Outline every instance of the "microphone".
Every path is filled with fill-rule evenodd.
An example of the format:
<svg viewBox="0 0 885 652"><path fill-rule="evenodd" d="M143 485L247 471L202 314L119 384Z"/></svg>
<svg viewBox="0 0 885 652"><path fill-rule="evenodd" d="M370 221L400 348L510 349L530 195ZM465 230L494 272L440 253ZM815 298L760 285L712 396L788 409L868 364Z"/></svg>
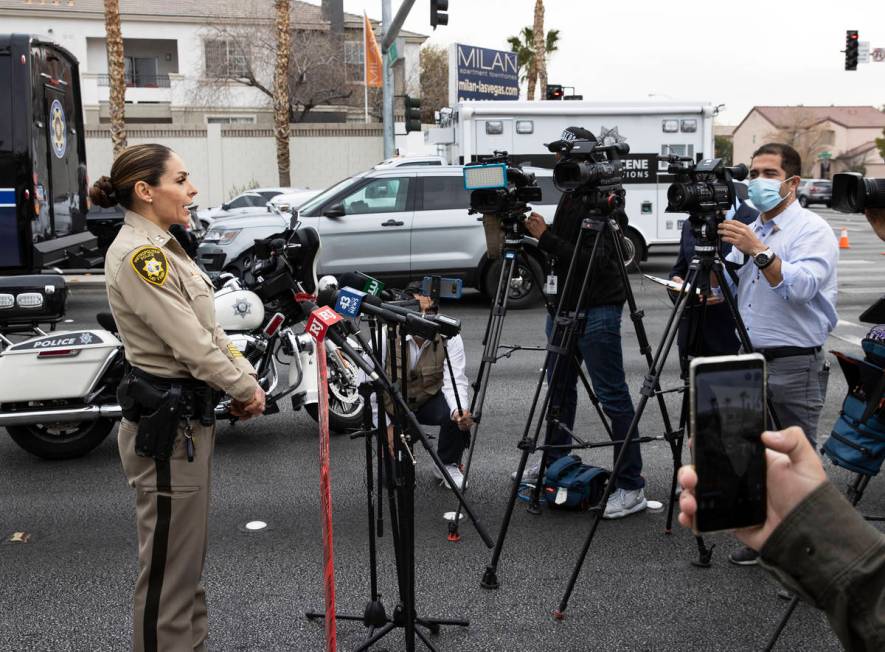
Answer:
<svg viewBox="0 0 885 652"><path fill-rule="evenodd" d="M374 382L380 381L380 378L373 366L368 363L359 352L356 351L347 341L346 337L339 333L336 327L332 327L327 332L327 336L336 346L342 350L349 359L353 362Z"/></svg>
<svg viewBox="0 0 885 652"><path fill-rule="evenodd" d="M335 345L343 351L347 357L371 378L373 382L378 382L380 378L375 370L346 340L346 336L341 333L339 324L341 317L327 306L318 306L309 301L301 301L302 306L311 312L306 327L306 332L318 339L325 337L332 341Z"/></svg>
<svg viewBox="0 0 885 652"><path fill-rule="evenodd" d="M440 327L434 322L404 308L383 303L378 297L362 292L351 287L343 287L335 292L331 291L331 284L327 283L323 288L321 300L324 305L333 306L336 312L350 318L354 318L361 313L378 318L384 321L394 323L404 328L407 333L427 339L433 339L440 331Z"/></svg>

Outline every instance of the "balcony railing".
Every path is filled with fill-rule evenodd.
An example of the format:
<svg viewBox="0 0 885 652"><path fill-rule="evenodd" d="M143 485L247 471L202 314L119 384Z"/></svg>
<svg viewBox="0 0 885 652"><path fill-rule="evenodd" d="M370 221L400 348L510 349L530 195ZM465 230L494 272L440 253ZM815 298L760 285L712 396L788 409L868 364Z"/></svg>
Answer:
<svg viewBox="0 0 885 652"><path fill-rule="evenodd" d="M125 83L127 87L144 88L170 88L170 79L168 74L151 75L126 73L125 78ZM110 86L110 76L106 74L101 74L97 76L99 86Z"/></svg>

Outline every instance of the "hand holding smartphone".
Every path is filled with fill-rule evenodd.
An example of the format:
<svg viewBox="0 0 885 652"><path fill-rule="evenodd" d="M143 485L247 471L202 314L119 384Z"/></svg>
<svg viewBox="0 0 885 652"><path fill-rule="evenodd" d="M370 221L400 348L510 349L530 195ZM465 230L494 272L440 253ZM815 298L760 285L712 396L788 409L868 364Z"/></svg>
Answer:
<svg viewBox="0 0 885 652"><path fill-rule="evenodd" d="M697 534L763 525L766 517L766 458L761 436L767 425L766 395L767 391L765 358L759 354L695 358L690 365L690 411L689 432L692 439L692 459L698 479L696 490L697 510L694 517L693 529Z"/></svg>

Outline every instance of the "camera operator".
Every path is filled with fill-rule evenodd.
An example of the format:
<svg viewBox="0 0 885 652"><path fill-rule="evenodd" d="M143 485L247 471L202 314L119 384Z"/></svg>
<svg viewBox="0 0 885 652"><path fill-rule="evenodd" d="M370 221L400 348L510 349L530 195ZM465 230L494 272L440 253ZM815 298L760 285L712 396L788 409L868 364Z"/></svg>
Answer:
<svg viewBox="0 0 885 652"><path fill-rule="evenodd" d="M718 228L721 239L734 247L727 260L739 265L736 293L738 309L754 349L764 355L767 361L770 398L781 427L800 426L813 446L826 391L828 368L822 348L831 330L836 326L837 272L838 250L836 238L830 225L817 215L799 205L796 194L801 172L800 155L789 145L772 143L761 146L753 155L750 168L749 198L762 213L750 226L735 220L723 221ZM729 560L738 565L756 564L758 554L746 548L731 554ZM735 282L727 275L729 286Z"/></svg>
<svg viewBox="0 0 885 652"><path fill-rule="evenodd" d="M710 296L703 306L695 306L693 311L686 311L680 324L678 335L678 343L680 362L683 372L687 372L688 358L695 356L710 356L736 354L741 346L735 331L736 325L729 309L722 299ZM670 279L681 284L695 254L695 238L690 220L685 220L682 229L679 254L670 272ZM725 219L735 219L744 224L754 223L760 213L746 202L746 189L743 184L735 183L735 189L738 194L736 207L730 210ZM719 253L723 260L731 250L731 245L720 241ZM697 329L693 349L689 350L692 326Z"/></svg>
<svg viewBox="0 0 885 652"><path fill-rule="evenodd" d="M461 457L469 442L470 429L474 423L468 407L468 380L466 374L466 359L463 342L460 335L445 339L438 335L431 341L411 334L406 336L407 349L405 353L409 372L406 382L406 399L420 424L440 426L437 447L438 454L455 484L462 489L464 480L461 468ZM420 287L412 286L406 290L418 300L422 314L438 314L438 305L435 300L421 292ZM392 359L386 354L386 340L382 349L382 357L390 375ZM398 342L395 348L395 363L399 371L402 361L402 353ZM385 409L391 416L394 412L393 403L385 396ZM444 479L434 464L431 469L439 480ZM392 424L388 429L388 437L392 437L393 429ZM451 374L446 359L446 351L451 365Z"/></svg>
<svg viewBox="0 0 885 652"><path fill-rule="evenodd" d="M623 440L635 413L625 379L621 343L621 317L626 294L618 266L622 264L607 233L598 246L583 307L576 305L580 290L580 282L574 282L562 302L563 311L583 311L583 331L577 334L577 347L586 367L595 392L606 414L611 420L613 440ZM550 229L540 214L534 212L523 222L526 230L539 241L539 246L548 256L551 274L556 276L558 284L564 284L576 244L581 238L581 225L588 212L584 204L587 195L578 190L562 194ZM619 518L644 510L647 504L644 492L645 482L641 475L642 461L639 445L634 443L629 446L620 472L604 512L604 518ZM575 363L559 364L556 380L548 378L548 385L558 388L558 394L551 397L552 404L560 406L558 420L570 429L574 426L577 403L577 370ZM583 237L575 268L580 281L590 261L591 253L597 232ZM592 133L580 127L569 127L562 133L561 141L596 140ZM568 445L572 441L569 432L558 427L545 442L550 445ZM527 482L537 481L538 464L525 470L523 478ZM569 453L567 447L548 451L549 462ZM546 331L548 339L553 331L553 316L547 316ZM626 227L626 215L621 211L613 216ZM620 445L615 445L613 454L617 457Z"/></svg>

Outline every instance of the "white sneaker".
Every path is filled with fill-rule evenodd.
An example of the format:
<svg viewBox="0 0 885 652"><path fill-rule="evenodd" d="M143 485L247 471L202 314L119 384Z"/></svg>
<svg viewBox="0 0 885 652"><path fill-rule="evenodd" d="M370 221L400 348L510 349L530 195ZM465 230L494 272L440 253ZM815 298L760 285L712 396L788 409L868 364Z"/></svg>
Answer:
<svg viewBox="0 0 885 652"><path fill-rule="evenodd" d="M606 519L614 519L621 518L646 509L647 503L643 488L635 490L616 489L609 497L603 516Z"/></svg>
<svg viewBox="0 0 885 652"><path fill-rule="evenodd" d="M538 476L540 468L540 462L527 466L524 470L522 478L523 483L535 484L538 480ZM515 482L517 479L517 471L511 472L511 480Z"/></svg>
<svg viewBox="0 0 885 652"><path fill-rule="evenodd" d="M452 479L454 484L459 490L464 488L464 477L459 464L451 464L446 464L445 468ZM446 487L450 486L446 482L442 474L435 464L431 467L434 475L440 480L442 485Z"/></svg>

